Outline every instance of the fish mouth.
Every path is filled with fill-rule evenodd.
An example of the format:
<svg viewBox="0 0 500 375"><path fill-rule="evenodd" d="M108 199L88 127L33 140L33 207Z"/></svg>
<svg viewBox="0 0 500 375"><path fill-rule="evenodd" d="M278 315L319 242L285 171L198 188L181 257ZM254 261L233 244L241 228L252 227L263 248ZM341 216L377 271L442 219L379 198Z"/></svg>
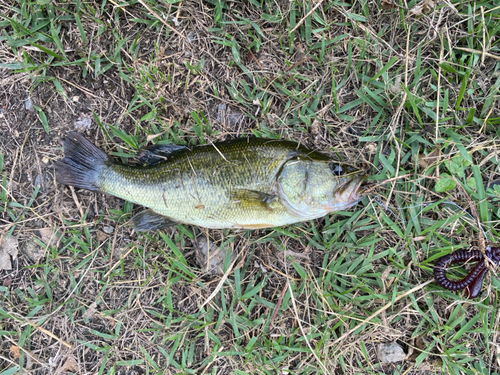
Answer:
<svg viewBox="0 0 500 375"><path fill-rule="evenodd" d="M369 176L362 174L352 180L347 182L340 188L338 192L338 196L343 196L347 193L345 197L346 202L357 202L365 196L364 192L368 189L370 185L364 185L365 180Z"/></svg>
<svg viewBox="0 0 500 375"><path fill-rule="evenodd" d="M355 192L355 194L360 200L360 198L364 198L369 192L373 190L373 188L375 185L374 183L368 182L365 180L369 177L366 175L362 175L361 177L360 175L360 179L354 188L353 192Z"/></svg>
<svg viewBox="0 0 500 375"><path fill-rule="evenodd" d="M364 185L365 181L368 176L363 174L359 176L357 181L355 183L351 194L349 197L350 200L359 200L363 198L364 197L364 193L368 188L368 186Z"/></svg>

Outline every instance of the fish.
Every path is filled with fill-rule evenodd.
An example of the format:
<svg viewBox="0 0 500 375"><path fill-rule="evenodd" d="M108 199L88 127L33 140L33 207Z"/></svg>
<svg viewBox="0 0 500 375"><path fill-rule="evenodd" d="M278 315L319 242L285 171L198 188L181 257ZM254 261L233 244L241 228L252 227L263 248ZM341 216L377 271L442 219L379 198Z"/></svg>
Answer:
<svg viewBox="0 0 500 375"><path fill-rule="evenodd" d="M106 153L77 132L70 132L63 142L65 156L55 164L57 183L97 192L103 192L146 207L147 209L136 214L131 220L135 231L155 230L178 224L188 224L206 228L221 229L227 228L251 230L283 226L314 219L352 207L363 198L364 182L367 176L361 171L332 160L324 154L291 141L256 138L242 138L190 148L176 145L156 145L140 152L138 158L143 165L131 165L114 162Z"/></svg>

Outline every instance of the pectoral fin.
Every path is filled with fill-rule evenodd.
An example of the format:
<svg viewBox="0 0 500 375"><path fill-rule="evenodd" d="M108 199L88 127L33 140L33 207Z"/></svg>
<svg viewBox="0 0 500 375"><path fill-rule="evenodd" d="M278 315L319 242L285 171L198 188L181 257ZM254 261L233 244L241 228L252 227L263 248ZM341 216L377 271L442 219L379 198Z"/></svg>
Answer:
<svg viewBox="0 0 500 375"><path fill-rule="evenodd" d="M148 209L141 212L137 214L131 219L133 224L134 229L138 232L151 231L175 225L177 224L177 222L165 216L159 214L153 211Z"/></svg>
<svg viewBox="0 0 500 375"><path fill-rule="evenodd" d="M140 162L150 165L154 165L160 162L167 160L174 155L179 152L186 150L188 150L185 146L181 146L172 144L158 144L147 147L139 151L135 156Z"/></svg>
<svg viewBox="0 0 500 375"><path fill-rule="evenodd" d="M242 189L238 189L231 191L230 199L232 204L240 204L243 208L248 209L259 209L272 210L272 203L276 200L277 196L258 191Z"/></svg>

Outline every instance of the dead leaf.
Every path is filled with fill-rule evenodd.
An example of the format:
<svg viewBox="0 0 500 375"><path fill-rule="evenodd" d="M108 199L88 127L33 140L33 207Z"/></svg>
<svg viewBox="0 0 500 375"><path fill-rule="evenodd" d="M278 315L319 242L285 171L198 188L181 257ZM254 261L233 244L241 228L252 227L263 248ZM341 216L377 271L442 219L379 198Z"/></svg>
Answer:
<svg viewBox="0 0 500 375"><path fill-rule="evenodd" d="M4 287L8 287L11 286L12 282L12 278L10 276L6 277L3 281L3 285Z"/></svg>
<svg viewBox="0 0 500 375"><path fill-rule="evenodd" d="M33 238L30 239L22 243L20 250L32 261L35 263L39 263L41 259L45 256L46 250L46 248L38 245L39 244L35 242Z"/></svg>
<svg viewBox="0 0 500 375"><path fill-rule="evenodd" d="M418 158L418 165L424 169L429 167L429 166L434 164L440 161L441 157L441 151L440 149L436 149L427 155L423 154L420 154Z"/></svg>
<svg viewBox="0 0 500 375"><path fill-rule="evenodd" d="M417 4L419 5L415 5L412 9L409 10L409 15L418 16L422 15L423 11L422 12L423 5L421 4Z"/></svg>
<svg viewBox="0 0 500 375"><path fill-rule="evenodd" d="M390 0L381 0L381 5L382 9L388 10L391 9L397 8L398 6L394 1Z"/></svg>
<svg viewBox="0 0 500 375"><path fill-rule="evenodd" d="M70 371L74 373L78 373L79 372L79 368L77 363L75 359L71 354L66 360L62 366L58 369L58 373L62 373Z"/></svg>
<svg viewBox="0 0 500 375"><path fill-rule="evenodd" d="M435 2L432 0L424 0L423 5L423 12L426 13L432 10L435 6Z"/></svg>
<svg viewBox="0 0 500 375"><path fill-rule="evenodd" d="M374 154L377 150L377 145L375 143L371 142L372 143L367 143L364 148L366 152L368 152L370 154Z"/></svg>
<svg viewBox="0 0 500 375"><path fill-rule="evenodd" d="M309 263L311 260L309 256L309 255L302 253L295 252L291 250L285 250L284 253L285 256L290 256L295 258L302 259L306 262Z"/></svg>
<svg viewBox="0 0 500 375"><path fill-rule="evenodd" d="M230 255L230 264L236 259L237 254L228 246L219 247L205 236L203 234L199 239L195 251L196 260L202 269L206 272L216 275L220 275L224 274L223 268L226 255L228 252Z"/></svg>
<svg viewBox="0 0 500 375"><path fill-rule="evenodd" d="M433 0L424 0L419 4L415 5L412 9L409 10L409 15L415 16L419 16L428 12L435 7L435 4Z"/></svg>
<svg viewBox="0 0 500 375"><path fill-rule="evenodd" d="M416 358L422 353L422 351L426 349L427 345L426 338L423 336L419 336L416 340L414 339L411 344L412 346L412 350L411 354L409 351L407 358L407 360L411 362L415 362Z"/></svg>
<svg viewBox="0 0 500 375"><path fill-rule="evenodd" d="M392 267L390 266L388 266L383 272L381 276L382 286L383 284L383 289L384 293L391 285L394 280L394 278L393 277L388 280Z"/></svg>
<svg viewBox="0 0 500 375"><path fill-rule="evenodd" d="M401 88L401 75L398 75L395 79L393 84L390 84L389 87L389 91L394 94L397 94L402 92L403 91Z"/></svg>
<svg viewBox="0 0 500 375"><path fill-rule="evenodd" d="M100 230L98 230L96 234L97 240L101 243L108 239L109 236L107 234Z"/></svg>
<svg viewBox="0 0 500 375"><path fill-rule="evenodd" d="M58 238L51 228L42 228L38 230L40 234L41 240L45 244L50 247L56 245L58 241Z"/></svg>
<svg viewBox="0 0 500 375"><path fill-rule="evenodd" d="M167 131L164 131L158 134L151 134L147 135L147 142L149 142L158 137L164 134Z"/></svg>
<svg viewBox="0 0 500 375"><path fill-rule="evenodd" d="M11 356L12 354L13 359L18 359L20 356L20 348L18 346L12 345L11 344L10 350Z"/></svg>
<svg viewBox="0 0 500 375"><path fill-rule="evenodd" d="M319 134L320 130L320 122L318 120L314 119L313 123L311 125L311 132L312 134L317 136Z"/></svg>
<svg viewBox="0 0 500 375"><path fill-rule="evenodd" d="M0 270L12 270L12 266L11 257L13 261L17 259L18 249L18 241L16 237L12 236L7 238L3 237L0 244Z"/></svg>
<svg viewBox="0 0 500 375"><path fill-rule="evenodd" d="M392 269L392 267L388 266L383 272L381 276L381 280L385 281L386 279L387 281L388 276L389 276Z"/></svg>
<svg viewBox="0 0 500 375"><path fill-rule="evenodd" d="M93 302L89 307L82 315L84 318L89 319L93 318L94 314L95 315L97 304L96 302Z"/></svg>

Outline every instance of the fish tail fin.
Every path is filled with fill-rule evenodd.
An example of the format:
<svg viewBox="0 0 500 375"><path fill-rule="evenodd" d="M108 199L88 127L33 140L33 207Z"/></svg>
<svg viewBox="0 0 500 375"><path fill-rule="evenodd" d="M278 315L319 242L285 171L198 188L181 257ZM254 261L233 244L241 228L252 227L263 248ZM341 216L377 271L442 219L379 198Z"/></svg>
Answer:
<svg viewBox="0 0 500 375"><path fill-rule="evenodd" d="M70 132L64 140L64 147L65 157L56 163L56 178L57 182L63 184L94 191L100 191L99 184L103 167L108 158L105 152L98 148L77 132Z"/></svg>

